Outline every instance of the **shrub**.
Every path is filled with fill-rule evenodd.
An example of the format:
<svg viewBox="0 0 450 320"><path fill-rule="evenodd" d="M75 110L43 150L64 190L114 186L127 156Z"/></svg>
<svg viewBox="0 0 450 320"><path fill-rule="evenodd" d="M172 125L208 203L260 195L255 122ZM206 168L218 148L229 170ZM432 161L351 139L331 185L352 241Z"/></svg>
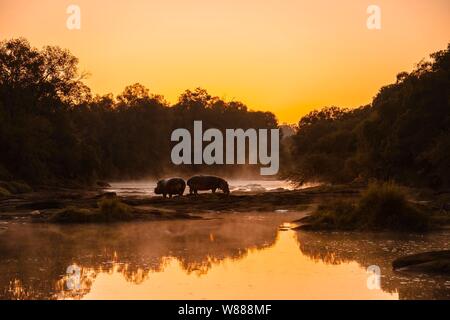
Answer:
<svg viewBox="0 0 450 320"><path fill-rule="evenodd" d="M98 202L99 209L86 209L71 207L69 207L57 212L50 217L50 222L61 223L102 223L109 222L128 221L133 218L132 209L128 206L116 198L112 198L108 199L104 198Z"/></svg>
<svg viewBox="0 0 450 320"><path fill-rule="evenodd" d="M408 202L406 194L396 185L392 183L372 183L363 194L358 203L358 214L361 218L361 227L365 228L374 229L410 230L419 231L426 230L428 223L428 216Z"/></svg>
<svg viewBox="0 0 450 320"><path fill-rule="evenodd" d="M301 220L301 222L307 223L308 228L313 230L317 229L322 230L350 230L355 228L355 222L356 220L354 216L356 211L353 203L343 201L339 201L331 204L319 206L316 213Z"/></svg>
<svg viewBox="0 0 450 320"><path fill-rule="evenodd" d="M57 212L50 217L50 222L61 223L84 223L97 222L99 217L99 213L92 210L72 207L69 207Z"/></svg>
<svg viewBox="0 0 450 320"><path fill-rule="evenodd" d="M313 230L383 230L406 231L423 231L427 229L429 224L429 216L419 210L407 201L406 195L399 187L392 183L375 183L370 185L355 204L348 202L338 202L327 205L320 206L314 214L302 220L306 225L302 228Z"/></svg>
<svg viewBox="0 0 450 320"><path fill-rule="evenodd" d="M128 220L132 218L132 211L130 207L122 202L116 198L105 198L100 200L98 204L101 214L106 221L117 221Z"/></svg>

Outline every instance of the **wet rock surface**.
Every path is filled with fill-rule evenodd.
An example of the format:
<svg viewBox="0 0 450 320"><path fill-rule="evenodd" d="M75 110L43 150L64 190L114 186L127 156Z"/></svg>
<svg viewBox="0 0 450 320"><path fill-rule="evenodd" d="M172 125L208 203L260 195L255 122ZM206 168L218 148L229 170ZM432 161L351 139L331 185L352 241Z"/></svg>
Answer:
<svg viewBox="0 0 450 320"><path fill-rule="evenodd" d="M445 274L450 275L450 249L445 251L438 251L428 252L406 256L394 260L393 265L394 270L401 271L409 272L428 273L432 273Z"/></svg>

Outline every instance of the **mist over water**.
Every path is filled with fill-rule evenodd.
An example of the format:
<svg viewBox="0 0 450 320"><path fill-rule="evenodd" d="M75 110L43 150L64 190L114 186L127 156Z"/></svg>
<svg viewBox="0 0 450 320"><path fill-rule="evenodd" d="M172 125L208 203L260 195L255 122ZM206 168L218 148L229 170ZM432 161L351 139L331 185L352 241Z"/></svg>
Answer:
<svg viewBox="0 0 450 320"><path fill-rule="evenodd" d="M288 181L282 180L271 180L249 179L227 179L230 186L230 191L233 193L257 193L275 191L284 191L293 190L301 188ZM136 196L155 196L154 189L156 186L157 181L154 179L148 179L148 180L113 182L110 183L111 187L106 190L108 191L115 192L119 195ZM319 184L309 183L311 184L306 184L301 187L302 188L306 188L314 186Z"/></svg>
<svg viewBox="0 0 450 320"><path fill-rule="evenodd" d="M447 231L427 236L359 233L309 233L290 230L291 222L304 216L305 212L276 213L272 212L247 213L205 214L206 220L186 221L163 221L98 225L51 225L8 223L0 241L0 299L235 299L395 299L450 298L450 278L398 273L392 270L391 261L404 254L448 247L450 235ZM377 264L381 270L381 288L373 291L367 287L367 267ZM68 285L74 282L66 272L71 265L79 269L78 285L73 289Z"/></svg>

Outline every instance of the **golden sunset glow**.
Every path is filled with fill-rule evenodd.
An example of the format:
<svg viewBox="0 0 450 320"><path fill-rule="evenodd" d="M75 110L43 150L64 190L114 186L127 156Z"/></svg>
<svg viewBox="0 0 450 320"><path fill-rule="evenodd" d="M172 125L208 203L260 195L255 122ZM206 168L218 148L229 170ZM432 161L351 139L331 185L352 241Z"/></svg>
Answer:
<svg viewBox="0 0 450 320"><path fill-rule="evenodd" d="M393 81L400 70L410 71L415 63L432 52L445 48L450 38L450 2L446 0L393 0L362 1L358 0L326 1L229 0L225 1L207 0L119 0L115 1L95 0L60 1L56 0L24 0L8 1L0 0L0 40L21 36L27 38L33 46L56 45L67 48L80 59L80 70L91 73L86 82L96 94L120 93L126 85L139 82L149 88L151 92L164 95L169 102L175 102L182 91L201 86L213 94L228 100L235 99L245 102L251 109L271 111L283 122L295 123L307 112L324 105L357 106L369 103L380 87ZM378 31L366 29L367 7L375 2L382 9L382 29ZM67 6L75 3L81 7L81 30L70 31L66 28Z"/></svg>
<svg viewBox="0 0 450 320"><path fill-rule="evenodd" d="M139 287L124 278L117 268L111 272L98 275L91 291L84 299L91 300L106 295L107 299L184 299L190 300L195 299L268 299L278 300L287 299L312 299L387 300L398 299L398 293L389 293L378 290L367 290L367 272L356 263L348 263L337 266L318 263L304 256L298 254L298 247L294 234L290 232L279 235L275 246L262 251L252 250L242 259L235 261L228 259L220 263L212 263L213 267L205 274L187 274L176 259L167 259L163 271L150 273L141 283ZM319 284L315 276L318 272L323 274ZM274 270L285 268L277 273L278 277L274 279ZM267 274L271 275L271 281L267 281ZM240 290L235 289L242 286Z"/></svg>

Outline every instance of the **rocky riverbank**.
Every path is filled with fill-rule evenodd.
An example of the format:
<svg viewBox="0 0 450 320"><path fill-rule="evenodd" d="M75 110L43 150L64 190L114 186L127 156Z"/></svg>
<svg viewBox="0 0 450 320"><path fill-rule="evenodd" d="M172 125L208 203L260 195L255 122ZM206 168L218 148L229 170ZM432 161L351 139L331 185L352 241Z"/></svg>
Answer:
<svg viewBox="0 0 450 320"><path fill-rule="evenodd" d="M263 212L303 211L309 206L321 199L342 198L354 197L361 191L357 188L320 187L294 191L277 191L258 193L245 193L235 192L228 196L221 194L201 194L197 196L189 195L167 199L157 197L117 195L102 188L76 189L54 188L42 188L36 191L5 196L0 199L0 220L13 220L35 222L71 222L69 216L98 214L103 199L114 199L118 202L127 206L127 210L130 214L126 220L133 220L188 219L197 218L197 214L216 212L243 212L256 211ZM90 216L86 222L102 222L98 218ZM58 214L67 219L54 218ZM73 222L78 222L86 220L82 218Z"/></svg>
<svg viewBox="0 0 450 320"><path fill-rule="evenodd" d="M0 220L15 220L29 222L88 222L108 222L116 220L107 215L119 208L120 212L125 212L125 220L197 219L203 213L226 212L272 212L301 211L310 210L324 204L332 203L336 201L356 201L364 190L364 186L323 186L291 191L279 190L264 192L234 192L229 195L205 193L197 196L187 195L170 199L140 195L122 195L118 196L113 192L108 192L108 188L99 187L82 189L68 188L56 188L42 187L30 192L4 195L0 199ZM438 223L443 226L448 225L450 221L450 213L447 202L450 193L432 193L421 190L410 190L410 202L429 212ZM113 208L100 210L105 199L114 199ZM98 216L103 212L107 216ZM77 218L78 214L85 217Z"/></svg>

